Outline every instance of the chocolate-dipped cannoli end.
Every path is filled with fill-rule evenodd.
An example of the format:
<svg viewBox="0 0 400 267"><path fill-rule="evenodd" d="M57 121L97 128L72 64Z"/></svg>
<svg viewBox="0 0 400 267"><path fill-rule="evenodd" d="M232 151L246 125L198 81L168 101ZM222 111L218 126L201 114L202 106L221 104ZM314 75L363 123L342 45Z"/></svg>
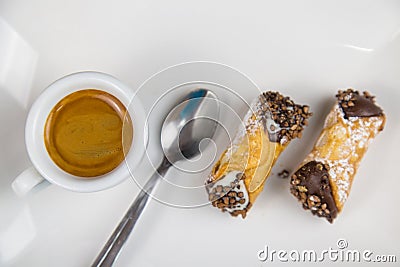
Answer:
<svg viewBox="0 0 400 267"><path fill-rule="evenodd" d="M362 96L358 91L352 89L348 89L345 91L339 91L336 96L338 100L339 104L343 111L346 119L352 117L375 117L384 115L383 111L380 107L375 104L375 97L371 95L365 91Z"/></svg>
<svg viewBox="0 0 400 267"><path fill-rule="evenodd" d="M288 144L292 139L301 138L304 127L308 125L308 119L313 115L308 105L304 105L296 104L290 97L284 96L278 92L267 91L262 94L261 100L266 103L265 108L268 108L270 114L266 112L266 128L268 132L270 141L273 142L277 142L283 145Z"/></svg>
<svg viewBox="0 0 400 267"><path fill-rule="evenodd" d="M251 208L251 204L249 200L249 195L244 183L245 175L244 173L237 171L233 171L228 173L216 181L213 181L212 176L211 179L207 181L206 186L209 196L209 200L213 206L219 208L221 211L230 213L234 217L241 215L243 219L247 216L247 211Z"/></svg>
<svg viewBox="0 0 400 267"><path fill-rule="evenodd" d="M315 215L326 218L331 224L336 217L338 212L337 207L335 203L330 184L329 179L328 167L323 163L315 161L310 161L304 165L293 174L291 178L291 192L302 204L304 209L309 210Z"/></svg>

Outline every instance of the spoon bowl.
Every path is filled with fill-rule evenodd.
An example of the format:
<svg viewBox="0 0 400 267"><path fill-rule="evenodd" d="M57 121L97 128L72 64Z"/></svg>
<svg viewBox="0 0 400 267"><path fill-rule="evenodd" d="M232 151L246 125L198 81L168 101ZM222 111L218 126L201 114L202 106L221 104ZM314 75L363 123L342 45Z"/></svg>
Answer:
<svg viewBox="0 0 400 267"><path fill-rule="evenodd" d="M164 154L168 161L172 163L178 161L192 158L200 153L199 145L202 140L212 138L216 130L218 124L219 108L218 100L215 94L208 90L204 89L198 89L191 92L174 108L170 112L165 119L161 131L161 143Z"/></svg>

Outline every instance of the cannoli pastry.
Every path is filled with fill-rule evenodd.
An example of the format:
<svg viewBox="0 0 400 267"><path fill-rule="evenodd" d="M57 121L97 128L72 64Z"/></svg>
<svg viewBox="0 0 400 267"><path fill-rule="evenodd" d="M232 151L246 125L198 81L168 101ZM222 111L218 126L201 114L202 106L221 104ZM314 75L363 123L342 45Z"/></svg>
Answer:
<svg viewBox="0 0 400 267"><path fill-rule="evenodd" d="M296 104L288 97L285 97L278 93L269 91L260 95L251 103L250 108L243 121L244 126L239 129L228 149L224 151L212 170L206 182L206 187L209 198L213 206L228 212L233 216L242 215L243 219L261 191L273 165L281 153L285 149L292 139L301 137L304 126L307 125L307 119L312 115L309 111L309 107Z"/></svg>
<svg viewBox="0 0 400 267"><path fill-rule="evenodd" d="M290 190L293 195L301 202L304 209L309 209L315 215L326 218L331 223L342 210L343 206L349 195L353 180L361 160L367 149L369 144L380 131L382 131L385 124L385 116L381 108L376 105L373 97L367 91L362 94L352 89L348 89L345 91L339 91L337 95L337 101L328 115L326 119L324 127L312 151L306 158L297 171L292 175Z"/></svg>

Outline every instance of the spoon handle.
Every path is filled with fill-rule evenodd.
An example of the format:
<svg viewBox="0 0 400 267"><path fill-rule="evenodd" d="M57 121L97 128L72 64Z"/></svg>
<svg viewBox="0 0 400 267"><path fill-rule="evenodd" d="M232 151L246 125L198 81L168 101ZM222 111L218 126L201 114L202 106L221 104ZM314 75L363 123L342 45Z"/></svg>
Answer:
<svg viewBox="0 0 400 267"><path fill-rule="evenodd" d="M98 266L105 267L112 266L120 251L125 242L129 236L132 230L135 225L148 202L150 194L160 181L160 177L165 175L166 172L171 165L171 163L164 157L162 162L156 171L146 183L134 201L117 227L114 231L101 251L91 266Z"/></svg>

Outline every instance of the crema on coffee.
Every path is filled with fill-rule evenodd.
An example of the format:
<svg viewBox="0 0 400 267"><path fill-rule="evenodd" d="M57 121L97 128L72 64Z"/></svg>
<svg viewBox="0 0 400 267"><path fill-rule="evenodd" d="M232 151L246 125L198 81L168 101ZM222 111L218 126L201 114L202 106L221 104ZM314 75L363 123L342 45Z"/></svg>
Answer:
<svg viewBox="0 0 400 267"><path fill-rule="evenodd" d="M44 139L46 148L50 157L56 165L66 172L76 176L89 178L103 175L115 169L124 159L125 155L129 150L131 146L133 138L133 126L132 121L126 108L116 97L104 91L93 89L86 89L78 91L66 96L54 106L46 121L44 132Z"/></svg>

